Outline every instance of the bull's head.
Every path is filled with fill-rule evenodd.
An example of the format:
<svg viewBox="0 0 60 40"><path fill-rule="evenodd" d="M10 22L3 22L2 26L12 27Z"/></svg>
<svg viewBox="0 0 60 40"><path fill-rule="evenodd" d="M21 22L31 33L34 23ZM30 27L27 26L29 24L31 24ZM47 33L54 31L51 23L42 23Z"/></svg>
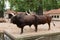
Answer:
<svg viewBox="0 0 60 40"><path fill-rule="evenodd" d="M10 21L10 23L11 23L15 24L16 18L17 17L13 16Z"/></svg>

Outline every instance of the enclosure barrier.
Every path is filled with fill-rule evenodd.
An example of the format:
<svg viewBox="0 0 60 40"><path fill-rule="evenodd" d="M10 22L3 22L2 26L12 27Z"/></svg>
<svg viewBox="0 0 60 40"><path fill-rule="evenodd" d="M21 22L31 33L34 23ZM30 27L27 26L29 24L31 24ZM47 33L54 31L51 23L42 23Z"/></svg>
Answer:
<svg viewBox="0 0 60 40"><path fill-rule="evenodd" d="M1 30L0 33L0 40L4 40L4 34Z"/></svg>
<svg viewBox="0 0 60 40"><path fill-rule="evenodd" d="M56 32L51 32L51 31L44 33L35 33L23 34L17 35L19 34L10 34L9 32L5 31L4 34L8 37L9 37L10 40L60 40L60 32L54 31ZM8 38L7 37L7 39L8 39Z"/></svg>

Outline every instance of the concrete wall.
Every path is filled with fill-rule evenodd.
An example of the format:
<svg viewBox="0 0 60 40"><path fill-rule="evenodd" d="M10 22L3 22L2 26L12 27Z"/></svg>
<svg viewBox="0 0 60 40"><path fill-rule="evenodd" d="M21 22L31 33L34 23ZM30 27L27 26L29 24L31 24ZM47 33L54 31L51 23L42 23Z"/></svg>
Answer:
<svg viewBox="0 0 60 40"><path fill-rule="evenodd" d="M5 36L5 40L60 40L60 33L45 34L45 35L25 36L25 37L24 36L19 38L19 37L17 38L12 37L12 35L9 36L8 35ZM12 37L12 38L11 38Z"/></svg>
<svg viewBox="0 0 60 40"><path fill-rule="evenodd" d="M48 15L53 16L52 20L60 20L60 15L60 14L56 14L58 13L54 14L50 14ZM58 15L59 17L57 17ZM56 16L56 17L55 18L55 16Z"/></svg>

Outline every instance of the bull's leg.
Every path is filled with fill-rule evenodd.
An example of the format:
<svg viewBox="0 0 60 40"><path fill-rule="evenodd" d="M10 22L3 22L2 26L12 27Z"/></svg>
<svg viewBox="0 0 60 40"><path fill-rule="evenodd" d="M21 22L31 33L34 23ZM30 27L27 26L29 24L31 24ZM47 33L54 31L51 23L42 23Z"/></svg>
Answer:
<svg viewBox="0 0 60 40"><path fill-rule="evenodd" d="M49 28L47 29L50 30L50 23L48 23Z"/></svg>
<svg viewBox="0 0 60 40"><path fill-rule="evenodd" d="M25 27L22 27L21 30L21 35L23 32L23 28Z"/></svg>
<svg viewBox="0 0 60 40"><path fill-rule="evenodd" d="M31 27L31 25L28 26Z"/></svg>
<svg viewBox="0 0 60 40"><path fill-rule="evenodd" d="M35 32L37 32L37 25L33 25L35 26Z"/></svg>

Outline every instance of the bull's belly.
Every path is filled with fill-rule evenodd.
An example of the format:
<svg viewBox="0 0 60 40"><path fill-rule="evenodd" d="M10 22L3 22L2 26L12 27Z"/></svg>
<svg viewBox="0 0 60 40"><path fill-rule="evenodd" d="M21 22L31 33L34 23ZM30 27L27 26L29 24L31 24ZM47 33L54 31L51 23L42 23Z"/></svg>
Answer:
<svg viewBox="0 0 60 40"><path fill-rule="evenodd" d="M25 25L31 25L35 23L31 22L33 23L29 22L31 23L25 23Z"/></svg>
<svg viewBox="0 0 60 40"><path fill-rule="evenodd" d="M34 24L34 22L24 22L26 23L22 23L18 26L24 26L29 25L30 26Z"/></svg>
<svg viewBox="0 0 60 40"><path fill-rule="evenodd" d="M46 22L39 22L36 24L44 24L48 22Z"/></svg>

